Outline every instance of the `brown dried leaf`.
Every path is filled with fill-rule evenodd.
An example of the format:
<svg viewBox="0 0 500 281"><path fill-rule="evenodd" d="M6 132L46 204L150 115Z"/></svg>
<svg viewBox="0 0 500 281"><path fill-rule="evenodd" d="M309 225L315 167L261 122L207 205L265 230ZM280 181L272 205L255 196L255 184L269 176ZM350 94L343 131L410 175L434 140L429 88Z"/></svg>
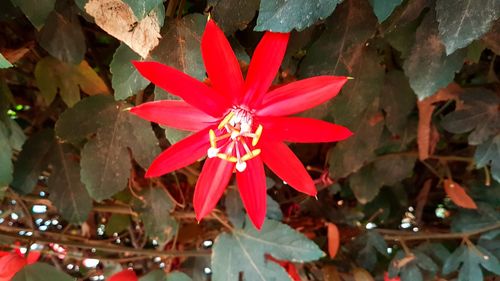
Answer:
<svg viewBox="0 0 500 281"><path fill-rule="evenodd" d="M419 118L417 139L419 152L419 160L426 160L433 152L436 144L439 139L439 135L431 123L432 119L432 114L435 108L434 103L453 99L457 99L458 95L463 91L457 83L451 83L447 87L440 90L434 95L423 100L417 102L419 113Z"/></svg>
<svg viewBox="0 0 500 281"><path fill-rule="evenodd" d="M445 179L443 182L445 191L448 196L456 205L463 208L472 209L477 209L477 205L476 204L473 200L466 192L463 187L462 187L452 180L450 179Z"/></svg>
<svg viewBox="0 0 500 281"><path fill-rule="evenodd" d="M336 225L332 223L327 223L327 231L328 247L329 257L333 259L336 255L338 251L340 244L340 238L339 231Z"/></svg>
<svg viewBox="0 0 500 281"><path fill-rule="evenodd" d="M353 277L355 281L375 281L375 280L368 271L360 267L356 268L354 268L352 272L353 273Z"/></svg>
<svg viewBox="0 0 500 281"><path fill-rule="evenodd" d="M157 15L153 12L138 22L131 8L120 0L90 0L85 6L85 11L90 15L94 17L96 24L111 35L122 41L126 44L133 50L144 58L148 56L150 50L157 46L161 37L160 32L160 24Z"/></svg>

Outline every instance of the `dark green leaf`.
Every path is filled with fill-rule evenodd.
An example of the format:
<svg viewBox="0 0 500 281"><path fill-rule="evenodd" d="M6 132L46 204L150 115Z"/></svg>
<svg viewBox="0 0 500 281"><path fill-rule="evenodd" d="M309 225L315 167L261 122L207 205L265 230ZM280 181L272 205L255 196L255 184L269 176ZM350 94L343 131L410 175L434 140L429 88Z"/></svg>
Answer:
<svg viewBox="0 0 500 281"><path fill-rule="evenodd" d="M148 122L138 118L127 111L129 105L123 102L115 102L112 97L99 95L85 99L70 109L63 113L56 124L56 131L59 137L70 142L77 142L95 133L95 137L86 143L82 151L81 166L81 180L85 185L91 197L98 201L108 198L117 192L125 188L131 168L131 164L127 147L131 149L135 160L143 167L148 167L154 158L159 152L156 139Z"/></svg>
<svg viewBox="0 0 500 281"><path fill-rule="evenodd" d="M175 272L170 272L167 276L167 280L165 281L192 281L192 280L189 276L184 273L180 272L177 272L173 271Z"/></svg>
<svg viewBox="0 0 500 281"><path fill-rule="evenodd" d="M116 100L123 100L146 88L150 83L149 81L142 77L131 62L135 60L141 60L141 57L132 50L126 45L122 43L116 50L110 65L110 71L112 74L112 86L114 90L114 95Z"/></svg>
<svg viewBox="0 0 500 281"><path fill-rule="evenodd" d="M370 2L373 7L374 12L377 17L379 22L383 22L384 21L390 16L394 9L402 3L402 0L370 0Z"/></svg>
<svg viewBox="0 0 500 281"><path fill-rule="evenodd" d="M494 179L498 182L500 182L500 134L497 135L478 146L474 155L475 160L477 168L481 168L487 165L491 165L491 173Z"/></svg>
<svg viewBox="0 0 500 281"><path fill-rule="evenodd" d="M201 37L203 33L206 22L206 17L200 14L191 14L179 20L175 19L168 20L165 27L161 30L162 39L156 48L152 52L152 57L157 61L175 68L202 81L205 77L205 70L201 54L200 47Z"/></svg>
<svg viewBox="0 0 500 281"><path fill-rule="evenodd" d="M48 18L44 26L38 35L38 42L50 55L64 62L72 64L78 64L83 60L86 48L85 38L77 15L73 12L71 6L62 11L53 11Z"/></svg>
<svg viewBox="0 0 500 281"><path fill-rule="evenodd" d="M500 103L500 98L492 91L485 89L478 88L476 89L468 89L459 97L465 103L460 109L445 116L441 123L444 129L455 134L460 134L472 131L468 138L469 144L474 145L479 145L498 133L500 133L500 115L497 108Z"/></svg>
<svg viewBox="0 0 500 281"><path fill-rule="evenodd" d="M14 5L20 8L33 25L39 30L42 28L49 14L53 11L56 0L10 0Z"/></svg>
<svg viewBox="0 0 500 281"><path fill-rule="evenodd" d="M162 270L154 270L145 275L140 278L139 277L139 281L192 281L192 280L189 276L182 272L176 271L171 272L167 274Z"/></svg>
<svg viewBox="0 0 500 281"><path fill-rule="evenodd" d="M177 233L178 223L174 218L170 216L170 213L175 207L174 203L167 193L167 191L161 188L148 188L144 194L142 195L145 201L145 206L142 206L141 216L146 232L151 239L156 239L163 243L167 242Z"/></svg>
<svg viewBox="0 0 500 281"><path fill-rule="evenodd" d="M90 95L105 94L109 92L105 83L89 65L85 60L78 65L67 64L51 57L45 57L37 63L34 74L39 88L42 95L48 104L53 101L59 89L59 93L63 101L70 107L80 100L80 89Z"/></svg>
<svg viewBox="0 0 500 281"><path fill-rule="evenodd" d="M14 178L11 185L14 190L22 194L26 194L31 193L37 182L40 175L41 175L42 171L46 169L49 162L55 140L53 131L46 129L34 135L26 141L20 154L14 166Z"/></svg>
<svg viewBox="0 0 500 281"><path fill-rule="evenodd" d="M385 185L391 186L406 178L411 174L416 158L411 156L391 155L390 156L382 157L371 164L364 167L359 171L353 174L350 178L350 186L359 202L365 204L370 201L373 200L378 193L381 187Z"/></svg>
<svg viewBox="0 0 500 281"><path fill-rule="evenodd" d="M207 5L212 7L211 13L214 19L217 23L220 28L227 34L232 34L238 30L242 30L246 28L249 23L254 17L259 6L259 0L249 0L245 1L233 0L209 0Z"/></svg>
<svg viewBox="0 0 500 281"><path fill-rule="evenodd" d="M423 276L419 268L414 264L409 264L401 269L401 271L400 275L401 281L423 281Z"/></svg>
<svg viewBox="0 0 500 281"><path fill-rule="evenodd" d="M17 122L11 119L8 119L6 123L6 127L9 133L9 142L12 149L20 151L21 149L22 151L22 146L26 140L26 136L24 132Z"/></svg>
<svg viewBox="0 0 500 281"><path fill-rule="evenodd" d="M429 257L420 251L414 249L413 253L415 256L416 260L416 264L422 269L426 271L430 272L434 274L438 271L438 267L436 263Z"/></svg>
<svg viewBox="0 0 500 281"><path fill-rule="evenodd" d="M266 220L261 231L256 231L251 223L247 223L245 229L241 230L236 230L232 233L223 233L218 236L213 247L212 267L213 273L212 280L238 280L239 273L242 272L245 280L290 280L284 269L275 263L266 261L265 254L269 254L276 258L286 260L292 260L296 262L303 262L317 260L325 254L319 249L317 245L301 234L295 231L286 225L270 220Z"/></svg>
<svg viewBox="0 0 500 281"><path fill-rule="evenodd" d="M438 36L439 31L436 26L433 12L429 12L422 22L416 33L416 40L410 55L403 65L406 74L409 78L410 84L412 88L420 100L433 95L440 89L446 87L453 79L456 73L462 66L466 54L465 50L460 50L449 56L446 55L444 46L441 42Z"/></svg>
<svg viewBox="0 0 500 281"><path fill-rule="evenodd" d="M76 281L76 279L57 269L56 268L44 263L33 263L35 264L28 265L22 268L12 279L12 281L38 281L42 280L59 281Z"/></svg>
<svg viewBox="0 0 500 281"><path fill-rule="evenodd" d="M6 60L4 56L0 53L0 69L7 68L9 68L13 66L8 60Z"/></svg>
<svg viewBox="0 0 500 281"><path fill-rule="evenodd" d="M312 45L300 66L300 76L306 77L323 74L347 75L348 74L362 81L360 75L362 73L356 70L350 70L354 67L359 67L359 63L353 63L358 57L351 54L359 49L354 46L364 45L367 40L374 35L377 23L377 19L373 14L372 9L367 1L344 1L336 10L326 23L326 29L318 40ZM349 81L348 85L354 81ZM363 21L358 20L362 17Z"/></svg>
<svg viewBox="0 0 500 281"><path fill-rule="evenodd" d="M266 213L266 217L273 220L280 221L283 219L283 214L280 207L279 203L274 200L271 196L267 195L266 206L267 210Z"/></svg>
<svg viewBox="0 0 500 281"><path fill-rule="evenodd" d="M52 156L50 161L53 167L48 182L48 186L50 194L49 198L54 204L64 219L71 223L75 223L80 224L87 220L87 218L92 208L92 200L80 179L80 165L77 160L78 155L70 145L66 144L56 143L52 150Z"/></svg>
<svg viewBox="0 0 500 281"><path fill-rule="evenodd" d="M142 20L144 18L154 9L160 5L163 5L163 0L144 0L140 1L134 0L123 0L123 2L127 4L132 10L138 21Z"/></svg>
<svg viewBox="0 0 500 281"><path fill-rule="evenodd" d="M493 23L500 15L500 1L494 0L459 0L453 1L441 0L437 0L436 5L436 16L439 23L439 34L443 41L446 47L446 54L452 54L456 50L465 47L473 41L479 38L489 30Z"/></svg>
<svg viewBox="0 0 500 281"><path fill-rule="evenodd" d="M410 55L412 47L415 43L415 33L419 25L420 21L418 19L408 23L404 25L398 26L389 32L383 35L385 40L394 48L401 53L401 58L406 59Z"/></svg>
<svg viewBox="0 0 500 281"><path fill-rule="evenodd" d="M364 234L356 238L355 242L354 242L357 248L361 248L358 252L356 259L357 263L361 265L368 270L373 270L376 264L377 260L377 252L385 256L387 255L387 244L383 238L378 232L374 231L369 231Z"/></svg>
<svg viewBox="0 0 500 281"><path fill-rule="evenodd" d="M324 19L330 15L341 0L332 0L328 1L316 0L305 1L299 0L278 0L274 1L261 1L257 20L257 24L254 30L258 31L289 32L294 29L300 31L320 20Z"/></svg>
<svg viewBox="0 0 500 281"><path fill-rule="evenodd" d="M408 117L412 112L415 107L416 101L414 94L403 72L399 71L389 71L385 77L385 83L382 91L380 103L382 108L386 114L385 119L385 123L390 132L394 135L402 136L403 135L408 124Z"/></svg>

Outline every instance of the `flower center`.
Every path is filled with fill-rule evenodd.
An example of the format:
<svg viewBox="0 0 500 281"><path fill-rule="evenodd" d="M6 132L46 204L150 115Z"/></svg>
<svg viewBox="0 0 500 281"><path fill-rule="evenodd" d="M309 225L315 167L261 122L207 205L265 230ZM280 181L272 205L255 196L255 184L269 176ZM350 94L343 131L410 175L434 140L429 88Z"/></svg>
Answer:
<svg viewBox="0 0 500 281"><path fill-rule="evenodd" d="M213 130L209 130L210 147L207 152L207 157L212 158L216 157L231 162L236 163L236 170L243 172L246 168L246 161L251 159L259 155L262 150L254 148L257 144L262 133L263 127L259 124L254 131L253 119L253 115L251 111L245 108L239 107L234 107L224 118L218 125L217 132Z"/></svg>

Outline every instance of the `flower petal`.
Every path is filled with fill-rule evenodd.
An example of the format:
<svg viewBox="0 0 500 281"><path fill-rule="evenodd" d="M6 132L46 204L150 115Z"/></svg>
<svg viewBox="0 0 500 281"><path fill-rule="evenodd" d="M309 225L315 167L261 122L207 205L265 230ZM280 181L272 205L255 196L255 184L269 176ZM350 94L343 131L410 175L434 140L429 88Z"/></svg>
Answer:
<svg viewBox="0 0 500 281"><path fill-rule="evenodd" d="M254 104L258 104L264 95L268 90L278 71L285 53L289 37L289 33L280 33L266 32L256 48L252 57L249 67L245 82L245 88L244 92L243 103L247 105L251 108Z"/></svg>
<svg viewBox="0 0 500 281"><path fill-rule="evenodd" d="M257 114L263 116L282 116L297 113L319 105L336 96L348 79L347 77L327 76L317 76L287 84L272 91L266 94L263 99L262 104L258 106Z"/></svg>
<svg viewBox="0 0 500 281"><path fill-rule="evenodd" d="M212 20L208 20L206 27L202 37L201 46L202 54L208 76L210 79L211 84L214 89L225 96L229 100L235 101L240 96L243 89L243 78L239 63L228 41L223 33Z"/></svg>
<svg viewBox="0 0 500 281"><path fill-rule="evenodd" d="M209 130L214 128L212 127L208 127L176 143L160 154L152 163L146 173L145 177L156 177L173 171L188 165L196 161L206 154L209 147L210 147L209 140Z"/></svg>
<svg viewBox="0 0 500 281"><path fill-rule="evenodd" d="M201 82L173 68L157 62L145 62L133 61L133 63L141 75L166 91L180 97L188 103L197 108L215 117L220 117L229 107L230 101L220 94Z"/></svg>
<svg viewBox="0 0 500 281"><path fill-rule="evenodd" d="M258 120L262 125L264 129L264 134L267 134L269 138L279 141L283 141L305 143L330 142L340 141L348 138L353 134L349 129L345 127L320 120L310 118L292 117L263 117Z"/></svg>
<svg viewBox="0 0 500 281"><path fill-rule="evenodd" d="M141 104L130 109L130 112L146 120L170 127L190 131L198 131L205 128L213 123L217 122L217 119L203 112L183 101L175 100L161 100Z"/></svg>
<svg viewBox="0 0 500 281"><path fill-rule="evenodd" d="M208 158L205 163L195 188L193 203L197 221L200 221L205 216L212 211L215 206L222 195L230 180L234 167L234 163L216 157L214 158Z"/></svg>
<svg viewBox="0 0 500 281"><path fill-rule="evenodd" d="M266 180L263 163L259 156L247 161L246 160L247 168L242 172L237 172L236 176L239 192L244 205L250 219L256 228L260 230L264 221L266 213L266 200L267 196L266 191Z"/></svg>
<svg viewBox="0 0 500 281"><path fill-rule="evenodd" d="M14 275L23 268L27 264L25 259L21 256L16 253L11 253L9 254L4 256L0 258L0 281L7 281L11 280Z"/></svg>
<svg viewBox="0 0 500 281"><path fill-rule="evenodd" d="M289 185L295 189L308 195L315 196L317 192L314 182L300 161L296 156L288 147L288 146L281 142L274 142L267 139L259 143L262 148L261 158L264 162L272 171Z"/></svg>
<svg viewBox="0 0 500 281"><path fill-rule="evenodd" d="M28 265L35 263L38 261L41 255L41 252L39 251L30 251L27 256L26 261Z"/></svg>
<svg viewBox="0 0 500 281"><path fill-rule="evenodd" d="M127 269L112 275L109 279L109 281L137 281L138 279L137 275L136 274L133 270L129 270Z"/></svg>

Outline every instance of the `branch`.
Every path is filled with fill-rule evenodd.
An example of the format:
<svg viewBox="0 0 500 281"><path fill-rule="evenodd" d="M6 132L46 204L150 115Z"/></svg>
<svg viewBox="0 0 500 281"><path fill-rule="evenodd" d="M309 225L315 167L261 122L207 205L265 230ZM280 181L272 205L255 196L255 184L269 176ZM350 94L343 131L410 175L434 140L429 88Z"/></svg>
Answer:
<svg viewBox="0 0 500 281"><path fill-rule="evenodd" d="M463 239L469 237L474 236L493 230L500 228L500 222L495 223L495 224L482 228L475 230L465 232L451 233L415 233L403 231L394 230L386 229L377 229L377 233L378 232L383 235L384 240L401 241L423 240L436 239Z"/></svg>

